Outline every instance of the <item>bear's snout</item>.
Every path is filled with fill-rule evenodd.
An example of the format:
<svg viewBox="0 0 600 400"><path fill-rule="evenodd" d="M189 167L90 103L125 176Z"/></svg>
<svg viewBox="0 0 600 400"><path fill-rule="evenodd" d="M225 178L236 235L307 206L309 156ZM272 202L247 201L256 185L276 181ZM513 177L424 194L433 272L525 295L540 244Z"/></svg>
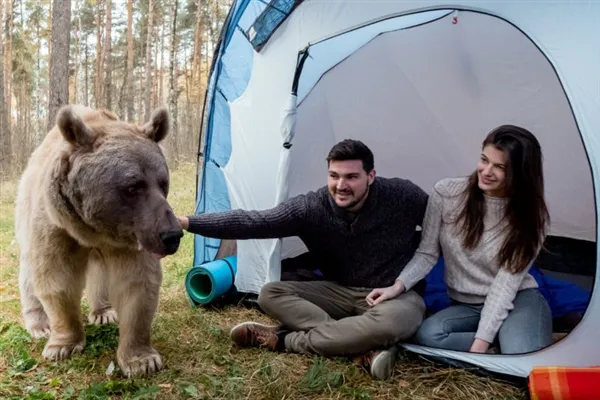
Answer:
<svg viewBox="0 0 600 400"><path fill-rule="evenodd" d="M175 231L166 231L159 234L160 238L163 245L165 249L165 253L168 255L172 255L177 251L180 244L180 240L183 236L183 232L180 230Z"/></svg>

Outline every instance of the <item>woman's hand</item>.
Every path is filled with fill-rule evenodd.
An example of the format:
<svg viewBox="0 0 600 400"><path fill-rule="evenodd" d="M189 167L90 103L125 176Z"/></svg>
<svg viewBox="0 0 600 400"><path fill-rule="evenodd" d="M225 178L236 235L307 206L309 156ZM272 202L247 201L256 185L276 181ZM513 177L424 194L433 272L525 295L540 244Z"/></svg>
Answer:
<svg viewBox="0 0 600 400"><path fill-rule="evenodd" d="M405 289L404 285L401 280L396 280L395 284L391 286L384 288L379 288L372 290L366 298L366 301L369 306L374 306L386 300L394 298L401 294Z"/></svg>
<svg viewBox="0 0 600 400"><path fill-rule="evenodd" d="M475 338L475 339L470 349L470 352L475 353L485 353L488 351L490 344L488 342L478 338Z"/></svg>

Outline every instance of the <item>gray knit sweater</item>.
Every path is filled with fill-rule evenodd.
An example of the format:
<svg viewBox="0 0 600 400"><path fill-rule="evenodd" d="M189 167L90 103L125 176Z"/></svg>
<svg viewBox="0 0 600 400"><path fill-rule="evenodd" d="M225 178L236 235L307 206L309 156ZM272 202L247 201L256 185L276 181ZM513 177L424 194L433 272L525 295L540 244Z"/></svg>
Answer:
<svg viewBox="0 0 600 400"><path fill-rule="evenodd" d="M428 205L423 224L422 240L414 257L398 277L408 289L428 274L438 260L441 250L445 264L445 277L449 296L457 301L474 304L483 304L479 325L475 336L488 342L492 342L508 313L513 307L513 301L518 290L538 287L535 279L528 273L529 268L517 274L512 274L498 264L495 259L504 240L503 230L506 226L504 215L506 199L485 196L484 232L478 246L472 250L465 250L462 243L462 237L457 229L456 220L461 207L462 198L461 194L467 184L467 178L448 178L437 183L428 201Z"/></svg>
<svg viewBox="0 0 600 400"><path fill-rule="evenodd" d="M320 260L320 264L313 267L321 269L325 279L333 281L345 286L372 288L390 286L413 255L418 245L416 227L421 225L427 205L428 194L410 181L398 178L389 178L376 177L363 207L355 216L338 207L325 186L313 192L296 196L271 209L256 211L235 210L190 216L189 232L207 237L242 240L247 239L279 238L297 236L302 240L312 255L312 259Z"/></svg>

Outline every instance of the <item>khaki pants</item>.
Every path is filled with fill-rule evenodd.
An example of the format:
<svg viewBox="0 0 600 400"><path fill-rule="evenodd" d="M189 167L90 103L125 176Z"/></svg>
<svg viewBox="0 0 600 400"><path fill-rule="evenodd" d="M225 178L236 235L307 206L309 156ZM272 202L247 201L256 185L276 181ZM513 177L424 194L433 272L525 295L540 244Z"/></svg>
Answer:
<svg viewBox="0 0 600 400"><path fill-rule="evenodd" d="M366 288L350 288L326 281L285 281L266 284L261 291L257 302L266 313L280 322L284 328L293 331L285 337L285 349L292 352L328 356L349 356L363 354L371 350L388 348L400 341L410 338L417 330L423 319L425 308L424 299L412 290L372 307L367 304L365 299L372 289Z"/></svg>

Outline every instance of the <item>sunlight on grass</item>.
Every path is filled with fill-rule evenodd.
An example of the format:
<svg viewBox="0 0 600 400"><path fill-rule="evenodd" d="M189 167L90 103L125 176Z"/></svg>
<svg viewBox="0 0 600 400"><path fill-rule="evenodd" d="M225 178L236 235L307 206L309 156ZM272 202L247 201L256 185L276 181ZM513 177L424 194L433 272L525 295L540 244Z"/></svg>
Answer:
<svg viewBox="0 0 600 400"><path fill-rule="evenodd" d="M176 254L163 260L164 277L159 307L153 326L153 343L164 359L166 369L151 377L127 380L121 376L117 367L111 375L106 375L107 368L114 361L118 340L118 326L112 325L98 327L86 325L86 346L84 353L62 362L48 362L40 356L46 340L33 341L21 325L18 295L18 249L14 241L13 217L16 186L14 182L0 184L0 398L5 399L314 399L449 399L514 400L526 398L525 391L490 379L480 378L461 370L441 368L412 355L404 355L391 380L386 382L374 381L362 370L344 358L327 358L269 352L256 349L240 349L232 346L228 334L230 327L242 321L251 320L272 323L266 316L253 309L230 306L220 309L191 307L185 295L184 278L193 261L193 235L186 233ZM194 213L196 165L184 164L173 171L169 200L176 214L185 215Z"/></svg>

